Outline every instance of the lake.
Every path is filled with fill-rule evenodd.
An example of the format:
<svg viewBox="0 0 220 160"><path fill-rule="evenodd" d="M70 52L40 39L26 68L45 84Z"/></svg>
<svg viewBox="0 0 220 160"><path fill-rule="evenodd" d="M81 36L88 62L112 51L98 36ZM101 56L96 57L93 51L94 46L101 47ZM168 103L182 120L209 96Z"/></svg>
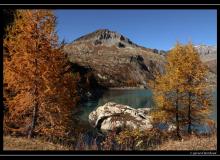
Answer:
<svg viewBox="0 0 220 160"><path fill-rule="evenodd" d="M113 102L130 106L134 108L140 108L147 107L151 107L153 103L152 98L152 94L150 90L142 89L108 89L99 99L95 100L88 100L87 102L80 104L81 111L80 112L78 115L78 118L83 121L88 121L88 118L89 114L99 106L103 105L108 102Z"/></svg>
<svg viewBox="0 0 220 160"><path fill-rule="evenodd" d="M88 118L89 114L99 106L103 105L108 102L113 102L130 106L134 108L152 107L153 106L152 93L150 90L144 89L108 89L99 99L95 100L90 100L84 103L80 104L79 108L82 110L78 113L77 114L78 119L83 122L88 123ZM213 102L214 108L212 113L210 116L217 124L217 91L216 89L213 93Z"/></svg>

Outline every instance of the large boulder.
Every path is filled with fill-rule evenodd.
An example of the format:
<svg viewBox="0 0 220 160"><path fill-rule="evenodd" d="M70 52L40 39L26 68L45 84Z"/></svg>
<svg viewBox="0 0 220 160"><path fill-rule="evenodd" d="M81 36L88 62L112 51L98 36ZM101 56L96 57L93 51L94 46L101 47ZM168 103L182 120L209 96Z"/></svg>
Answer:
<svg viewBox="0 0 220 160"><path fill-rule="evenodd" d="M102 131L102 132L122 130L126 128L129 129L135 129L137 128L141 130L148 130L154 127L152 126L151 121L151 116L148 115L150 108L141 108L135 109L130 107L126 105L118 104L111 102L109 102L104 105L99 107L94 111L90 113L89 117L89 121L92 126Z"/></svg>

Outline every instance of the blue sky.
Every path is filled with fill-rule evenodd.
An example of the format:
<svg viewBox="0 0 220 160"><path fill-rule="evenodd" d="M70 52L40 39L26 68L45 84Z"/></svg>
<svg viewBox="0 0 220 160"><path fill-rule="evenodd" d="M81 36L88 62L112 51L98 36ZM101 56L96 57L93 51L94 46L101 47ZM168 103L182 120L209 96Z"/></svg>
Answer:
<svg viewBox="0 0 220 160"><path fill-rule="evenodd" d="M73 9L69 10L55 10L55 14L58 19L57 29L60 40L65 39L68 43L79 37L86 34L94 31L98 29L109 29L118 32L127 37L132 41L137 44L145 47L152 48L167 50L173 47L177 40L182 43L186 43L191 40L195 44L217 45L217 10L88 10Z"/></svg>

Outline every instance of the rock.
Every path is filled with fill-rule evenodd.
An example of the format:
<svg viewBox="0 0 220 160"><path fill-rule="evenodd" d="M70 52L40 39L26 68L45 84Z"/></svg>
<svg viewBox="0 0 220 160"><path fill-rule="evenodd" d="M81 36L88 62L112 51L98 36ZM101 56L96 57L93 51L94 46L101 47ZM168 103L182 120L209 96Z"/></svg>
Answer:
<svg viewBox="0 0 220 160"><path fill-rule="evenodd" d="M134 129L138 128L141 130L148 130L152 128L153 127L151 123L151 116L148 115L149 111L150 113L150 108L141 108L135 109L130 107L126 105L118 104L111 102L109 102L104 105L99 107L94 111L89 114L89 121L92 126L104 132L116 130L122 130L126 128Z"/></svg>
<svg viewBox="0 0 220 160"><path fill-rule="evenodd" d="M114 83L114 80L111 80L108 82L113 83Z"/></svg>
<svg viewBox="0 0 220 160"><path fill-rule="evenodd" d="M106 79L108 78L105 76L103 76L99 74L96 75L101 79L107 80Z"/></svg>
<svg viewBox="0 0 220 160"><path fill-rule="evenodd" d="M153 49L154 54L155 53L159 53L158 49Z"/></svg>
<svg viewBox="0 0 220 160"><path fill-rule="evenodd" d="M87 92L86 95L87 97L91 97L93 95L89 92Z"/></svg>
<svg viewBox="0 0 220 160"><path fill-rule="evenodd" d="M175 131L176 130L176 126L172 124L170 124L169 126L168 124L168 127L167 131L170 132Z"/></svg>
<svg viewBox="0 0 220 160"><path fill-rule="evenodd" d="M140 85L139 88L144 89L146 87L144 85Z"/></svg>

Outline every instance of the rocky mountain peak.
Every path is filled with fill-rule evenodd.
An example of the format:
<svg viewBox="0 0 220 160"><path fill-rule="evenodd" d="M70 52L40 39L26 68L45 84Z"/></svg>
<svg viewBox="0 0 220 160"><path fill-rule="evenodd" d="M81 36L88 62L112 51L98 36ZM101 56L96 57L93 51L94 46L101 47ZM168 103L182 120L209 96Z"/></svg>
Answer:
<svg viewBox="0 0 220 160"><path fill-rule="evenodd" d="M110 29L99 29L93 32L78 38L79 39L74 40L73 43L80 42L90 42L94 44L95 45L106 45L110 46L113 45L117 45L118 47L125 48L127 46L134 47L139 45L134 44L131 40L130 40L126 37L117 32L109 30Z"/></svg>

